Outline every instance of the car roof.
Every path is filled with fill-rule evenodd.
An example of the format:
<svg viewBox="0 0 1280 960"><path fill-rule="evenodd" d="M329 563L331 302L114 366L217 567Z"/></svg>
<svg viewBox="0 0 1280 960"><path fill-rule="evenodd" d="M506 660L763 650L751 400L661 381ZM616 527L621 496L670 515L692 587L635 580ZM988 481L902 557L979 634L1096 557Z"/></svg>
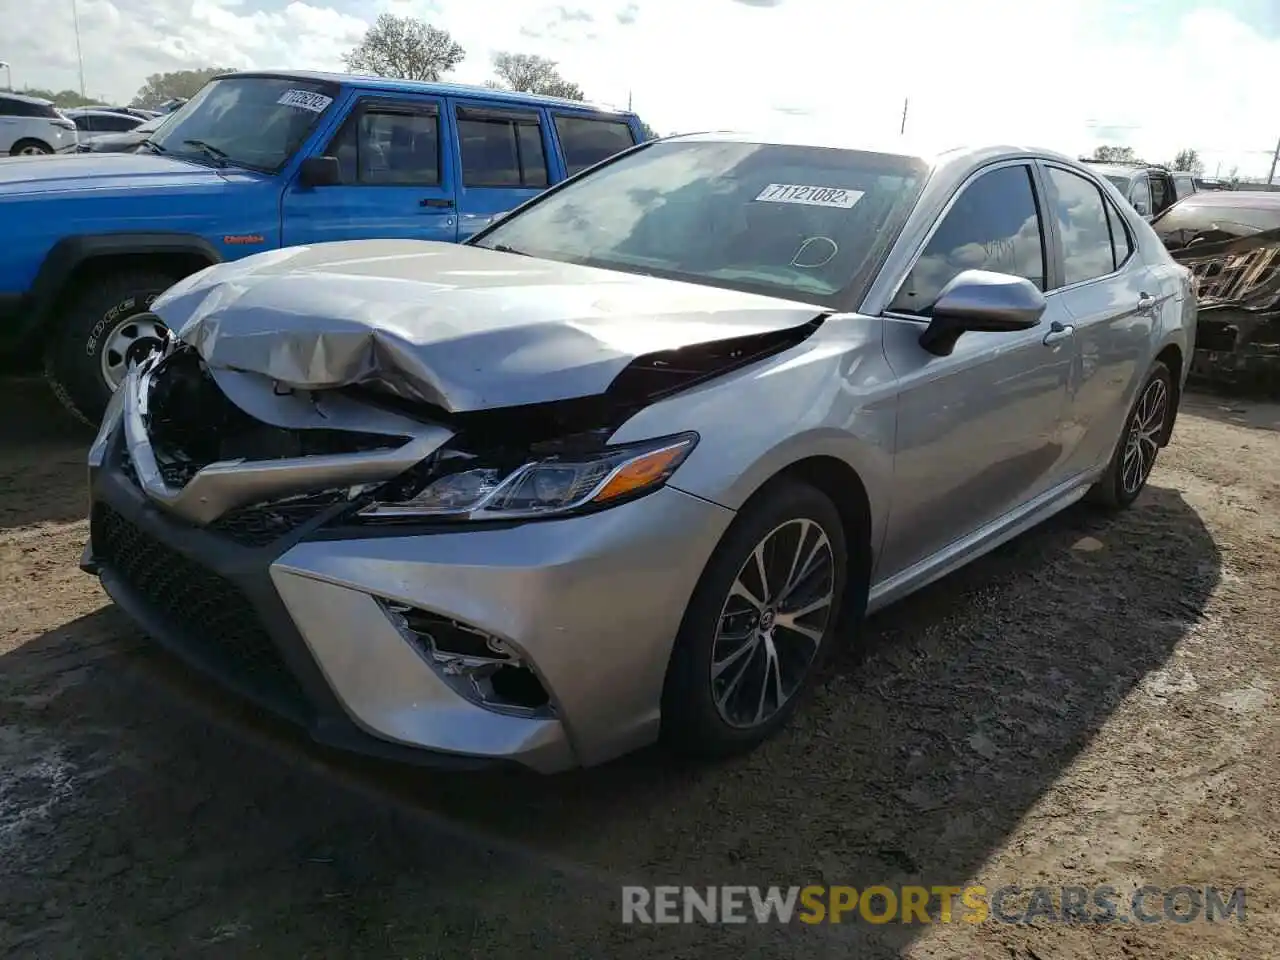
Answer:
<svg viewBox="0 0 1280 960"><path fill-rule="evenodd" d="M1179 203L1186 208L1198 207L1235 208L1241 207L1271 209L1280 209L1280 192L1260 191L1202 191L1191 195Z"/></svg>
<svg viewBox="0 0 1280 960"><path fill-rule="evenodd" d="M71 116L91 115L98 116L103 115L117 117L126 117L139 119L133 115L123 111L110 108L100 107L81 107L62 110L66 115Z"/></svg>
<svg viewBox="0 0 1280 960"><path fill-rule="evenodd" d="M0 98L8 99L33 104L47 106L52 105L52 101L44 98L35 97L8 91L0 91Z"/></svg>
<svg viewBox="0 0 1280 960"><path fill-rule="evenodd" d="M215 79L231 77L266 77L338 84L354 88L408 93L463 96L508 104L519 104L534 107L567 107L620 116L635 116L631 112L582 101L457 83L416 81L351 74L290 70L256 70L252 71L238 71L218 75Z"/></svg>
<svg viewBox="0 0 1280 960"><path fill-rule="evenodd" d="M866 136L825 126L806 130L779 128L757 132L735 131L711 131L679 135L663 139L674 142L734 142L841 149L901 156L922 161L931 166L979 164L1003 157L1034 157L1079 166L1079 162L1060 152L1041 147L1015 144L966 144L902 136Z"/></svg>

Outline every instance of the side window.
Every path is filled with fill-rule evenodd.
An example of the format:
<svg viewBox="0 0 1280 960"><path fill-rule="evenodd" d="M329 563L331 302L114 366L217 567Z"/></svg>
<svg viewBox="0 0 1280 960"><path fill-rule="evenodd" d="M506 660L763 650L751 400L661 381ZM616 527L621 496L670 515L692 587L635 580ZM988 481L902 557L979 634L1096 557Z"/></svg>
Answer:
<svg viewBox="0 0 1280 960"><path fill-rule="evenodd" d="M1094 183L1074 173L1050 166L1047 170L1053 194L1052 212L1056 220L1062 248L1064 284L1069 285L1109 274L1117 268L1113 247L1111 226L1102 193Z"/></svg>
<svg viewBox="0 0 1280 960"><path fill-rule="evenodd" d="M138 121L134 118L124 116L98 117L103 129L115 132L123 132L131 130L138 126Z"/></svg>
<svg viewBox="0 0 1280 960"><path fill-rule="evenodd" d="M1133 240L1128 227L1120 213L1109 200L1105 205L1113 251L1114 262L1117 269L1125 263L1134 252Z"/></svg>
<svg viewBox="0 0 1280 960"><path fill-rule="evenodd" d="M635 141L630 128L625 122L584 117L556 116L555 126L565 160L567 174L571 176L634 145Z"/></svg>
<svg viewBox="0 0 1280 960"><path fill-rule="evenodd" d="M1175 177L1175 193L1177 201L1183 199L1195 192L1195 186L1193 177Z"/></svg>
<svg viewBox="0 0 1280 960"><path fill-rule="evenodd" d="M1152 197L1151 212L1156 215L1173 202L1172 189L1172 183L1170 179L1161 175L1157 175L1150 178Z"/></svg>
<svg viewBox="0 0 1280 960"><path fill-rule="evenodd" d="M90 115L81 114L73 117L72 119L78 130L82 131L91 132L95 130L94 117Z"/></svg>
<svg viewBox="0 0 1280 960"><path fill-rule="evenodd" d="M1046 285L1044 236L1030 169L1027 165L1013 165L989 171L965 187L939 225L893 300L890 310L926 315L944 287L958 274L970 268L1025 277L1043 291Z"/></svg>
<svg viewBox="0 0 1280 960"><path fill-rule="evenodd" d="M1135 208L1145 216L1150 214L1152 210L1150 185L1146 175L1142 174L1135 179L1129 191L1128 198Z"/></svg>
<svg viewBox="0 0 1280 960"><path fill-rule="evenodd" d="M339 159L344 183L358 185L432 186L440 183L439 157L440 153L439 118L437 112L404 108L366 106L353 114L330 144L326 153Z"/></svg>
<svg viewBox="0 0 1280 960"><path fill-rule="evenodd" d="M460 107L457 112L463 186L472 187L546 187L549 181L541 128L536 115L505 115L499 112L473 111Z"/></svg>

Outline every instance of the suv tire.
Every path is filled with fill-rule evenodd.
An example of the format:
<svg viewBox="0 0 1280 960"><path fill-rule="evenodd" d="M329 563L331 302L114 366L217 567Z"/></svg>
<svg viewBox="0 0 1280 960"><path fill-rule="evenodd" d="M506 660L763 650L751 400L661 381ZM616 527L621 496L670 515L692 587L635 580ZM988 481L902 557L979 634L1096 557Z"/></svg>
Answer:
<svg viewBox="0 0 1280 960"><path fill-rule="evenodd" d="M179 279L162 271L130 270L119 274L95 277L75 296L55 322L44 353L45 376L58 398L75 416L92 427L99 424L113 390L104 373L104 355L116 333L127 327L129 320L147 312L154 299ZM143 337L138 341L137 351L144 356L151 338ZM141 359L131 352L128 359Z"/></svg>
<svg viewBox="0 0 1280 960"><path fill-rule="evenodd" d="M44 142L33 138L23 138L12 145L10 152L10 156L31 155L49 155L55 152L51 146Z"/></svg>

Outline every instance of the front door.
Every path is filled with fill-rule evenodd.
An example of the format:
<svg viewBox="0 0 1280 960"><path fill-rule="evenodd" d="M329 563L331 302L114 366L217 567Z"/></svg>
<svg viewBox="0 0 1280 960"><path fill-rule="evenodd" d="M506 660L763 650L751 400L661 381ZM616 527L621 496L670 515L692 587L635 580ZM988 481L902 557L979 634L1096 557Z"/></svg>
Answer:
<svg viewBox="0 0 1280 960"><path fill-rule="evenodd" d="M295 180L286 190L282 203L283 243L291 245L355 239L400 238L454 242L458 237L451 150L444 146L450 140L440 98L398 95L394 98L360 97L323 153L338 158L342 173L341 184L305 188Z"/></svg>
<svg viewBox="0 0 1280 960"><path fill-rule="evenodd" d="M921 348L918 339L928 323L928 310L944 286L964 269L979 269L1025 277L1044 291L1051 276L1035 176L1028 163L1009 163L984 170L963 187L900 288L885 318L885 352L900 384L894 464L894 494L876 579L900 574L1054 486L1063 478L1064 439L1061 430L1074 354L1070 320L1058 296L1047 296L1048 307L1036 328L1016 333L963 333L950 356L938 357Z"/></svg>
<svg viewBox="0 0 1280 960"><path fill-rule="evenodd" d="M465 240L503 214L544 190L550 182L548 162L548 133L542 111L536 108L495 106L481 101L451 100L458 135L455 162L460 172L458 194L459 218L459 240Z"/></svg>

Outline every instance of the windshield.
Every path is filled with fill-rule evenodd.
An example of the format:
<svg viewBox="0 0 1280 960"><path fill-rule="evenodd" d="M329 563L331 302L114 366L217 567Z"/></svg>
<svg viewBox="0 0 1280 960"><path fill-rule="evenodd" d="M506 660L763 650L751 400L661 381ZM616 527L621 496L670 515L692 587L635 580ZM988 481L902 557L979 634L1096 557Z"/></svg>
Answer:
<svg viewBox="0 0 1280 960"><path fill-rule="evenodd" d="M678 279L818 303L839 309L847 291L864 279L875 255L892 241L914 202L929 170L922 161L909 157L820 148L728 142L676 142L653 143L591 172L476 237L475 244L555 260Z"/></svg>
<svg viewBox="0 0 1280 960"><path fill-rule="evenodd" d="M183 108L166 118L170 120L149 139L163 153L213 165L235 165L272 173L280 169L300 146L334 98L338 89L330 84L296 79L255 77L235 77L208 82Z"/></svg>

